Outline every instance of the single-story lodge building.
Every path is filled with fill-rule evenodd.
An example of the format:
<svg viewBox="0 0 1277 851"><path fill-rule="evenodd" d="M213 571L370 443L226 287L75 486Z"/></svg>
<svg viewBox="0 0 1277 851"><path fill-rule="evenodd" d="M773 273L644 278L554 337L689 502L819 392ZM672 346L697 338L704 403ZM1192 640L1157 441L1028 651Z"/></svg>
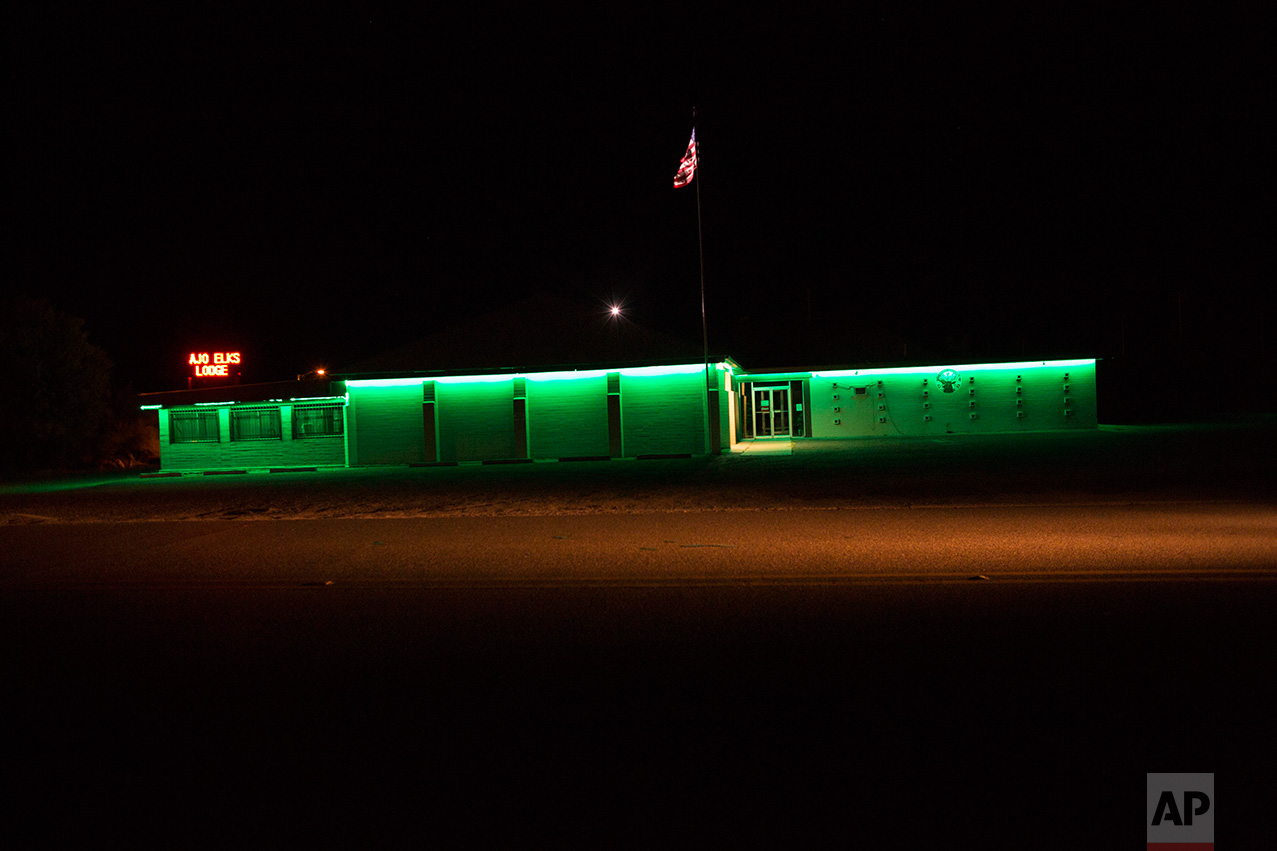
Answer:
<svg viewBox="0 0 1277 851"><path fill-rule="evenodd" d="M726 356L709 360L649 331L582 318L566 307L555 322L553 304L538 337L497 335L490 323L459 329L319 379L207 387L142 395L142 408L157 411L163 471L171 473L417 465L685 457L730 452L758 440L857 439L1093 429L1097 427L1095 358L997 363L942 363L884 367L749 369ZM467 368L458 364L459 341L481 339L489 362L513 362L521 352L532 366ZM590 352L612 357L575 363L561 356L580 353L582 342ZM510 339L511 350L501 351L501 341ZM652 358L658 351L682 356Z"/></svg>

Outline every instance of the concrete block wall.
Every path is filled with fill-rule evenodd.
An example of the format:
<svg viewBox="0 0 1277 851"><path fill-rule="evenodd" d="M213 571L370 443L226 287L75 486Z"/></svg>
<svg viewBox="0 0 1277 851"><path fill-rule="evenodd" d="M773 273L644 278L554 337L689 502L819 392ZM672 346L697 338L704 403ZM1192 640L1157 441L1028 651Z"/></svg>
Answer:
<svg viewBox="0 0 1277 851"><path fill-rule="evenodd" d="M998 433L1096 428L1095 360L1081 360L1000 364L921 367L898 370L829 371L811 373L812 437L925 436L929 435Z"/></svg>

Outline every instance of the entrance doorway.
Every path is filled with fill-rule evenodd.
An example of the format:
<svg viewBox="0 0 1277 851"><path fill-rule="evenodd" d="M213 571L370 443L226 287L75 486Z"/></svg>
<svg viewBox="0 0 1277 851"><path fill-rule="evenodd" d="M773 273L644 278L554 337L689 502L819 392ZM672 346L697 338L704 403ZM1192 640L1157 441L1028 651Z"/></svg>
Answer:
<svg viewBox="0 0 1277 851"><path fill-rule="evenodd" d="M786 387L754 387L753 392L754 436L759 438L791 436L791 424L790 389Z"/></svg>

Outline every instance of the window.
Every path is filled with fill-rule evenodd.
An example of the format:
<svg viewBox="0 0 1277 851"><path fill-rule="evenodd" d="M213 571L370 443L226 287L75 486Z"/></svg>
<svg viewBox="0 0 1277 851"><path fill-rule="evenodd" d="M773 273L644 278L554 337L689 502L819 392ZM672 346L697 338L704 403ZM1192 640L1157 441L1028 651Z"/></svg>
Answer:
<svg viewBox="0 0 1277 851"><path fill-rule="evenodd" d="M173 410L169 412L169 435L171 444L205 442L220 442L218 411L214 410Z"/></svg>
<svg viewBox="0 0 1277 851"><path fill-rule="evenodd" d="M293 410L292 427L292 435L294 439L340 436L343 434L343 406L339 404L295 406Z"/></svg>
<svg viewBox="0 0 1277 851"><path fill-rule="evenodd" d="M264 407L262 408L231 408L230 416L231 441L239 441L279 439L282 437L280 412L278 407Z"/></svg>

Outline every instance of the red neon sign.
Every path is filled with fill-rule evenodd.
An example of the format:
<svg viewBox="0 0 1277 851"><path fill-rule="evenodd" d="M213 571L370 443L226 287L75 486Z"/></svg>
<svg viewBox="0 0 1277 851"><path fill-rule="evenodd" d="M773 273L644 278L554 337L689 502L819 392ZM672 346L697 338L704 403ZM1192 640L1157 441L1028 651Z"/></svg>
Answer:
<svg viewBox="0 0 1277 851"><path fill-rule="evenodd" d="M193 367L193 376L198 377L229 377L229 366L241 364L241 354L237 352L216 352L214 353L191 353L188 358L188 365Z"/></svg>

